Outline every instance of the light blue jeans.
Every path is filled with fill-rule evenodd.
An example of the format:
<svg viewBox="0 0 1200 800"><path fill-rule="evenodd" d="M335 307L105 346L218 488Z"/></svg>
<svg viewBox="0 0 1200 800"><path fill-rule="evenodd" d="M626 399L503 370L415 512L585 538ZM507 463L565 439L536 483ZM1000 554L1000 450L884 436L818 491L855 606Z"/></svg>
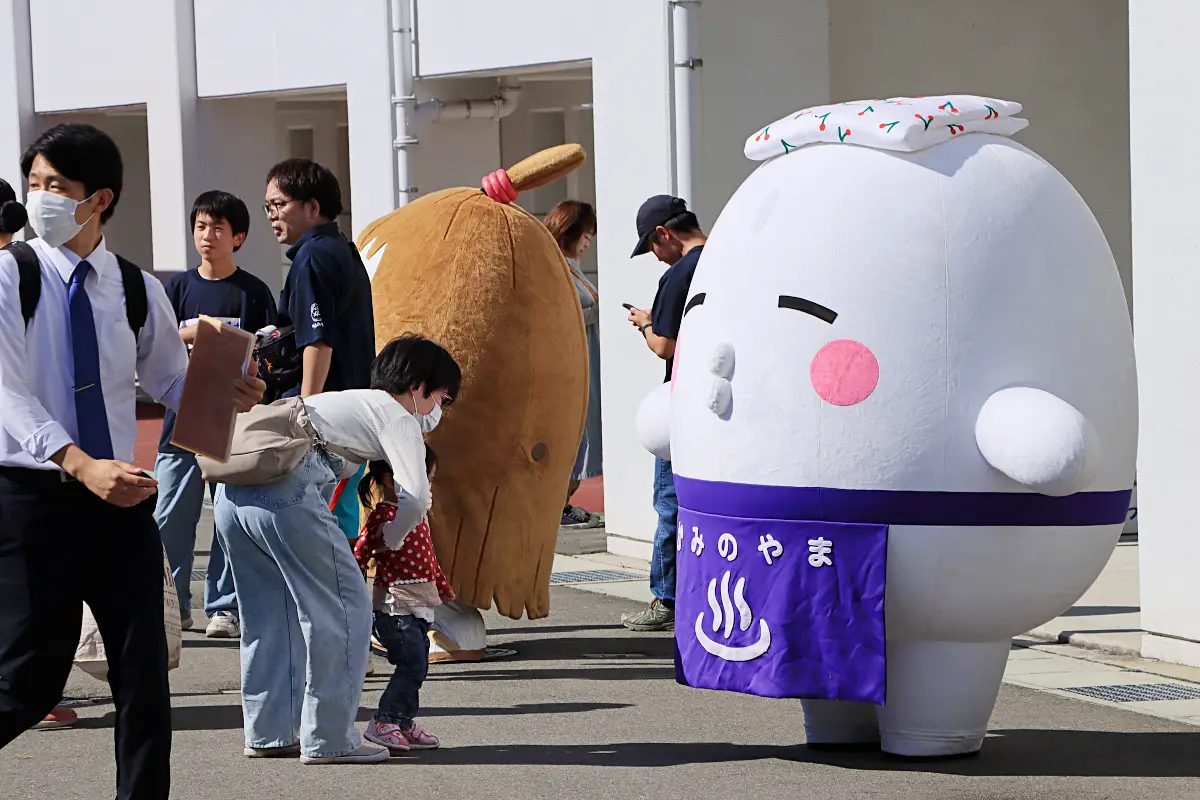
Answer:
<svg viewBox="0 0 1200 800"><path fill-rule="evenodd" d="M676 573L676 548L678 505L671 462L656 458L653 504L659 519L654 538L650 570L650 587L653 595L660 600L665 607L673 609L675 605Z"/></svg>
<svg viewBox="0 0 1200 800"><path fill-rule="evenodd" d="M181 613L188 614L191 608L190 582L194 562L197 526L201 513L205 484L194 454L169 445L167 450L157 454L154 471L158 486L158 496L154 515L178 591ZM219 612L237 613L238 609L233 577L219 539L214 537L211 545L204 594L204 613L210 617ZM215 495L215 484L208 487L211 496Z"/></svg>
<svg viewBox="0 0 1200 800"><path fill-rule="evenodd" d="M216 526L240 591L242 695L246 747L267 748L300 744L304 756L326 757L353 752L361 742L355 725L367 662L372 615L368 590L347 541L328 506L342 461L314 447L291 473L271 483L251 486L219 486L215 504Z"/></svg>

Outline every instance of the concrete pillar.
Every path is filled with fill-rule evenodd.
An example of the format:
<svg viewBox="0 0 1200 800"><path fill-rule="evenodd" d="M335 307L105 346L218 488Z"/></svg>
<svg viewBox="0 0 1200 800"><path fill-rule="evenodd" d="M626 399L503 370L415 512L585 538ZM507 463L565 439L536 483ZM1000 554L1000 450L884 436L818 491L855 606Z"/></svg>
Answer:
<svg viewBox="0 0 1200 800"><path fill-rule="evenodd" d="M606 521L610 551L648 558L656 520L651 504L654 459L639 445L634 424L637 409L644 395L662 381L664 366L646 347L642 337L625 323L624 302L649 309L662 268L651 254L632 261L629 256L635 242L636 210L649 195L670 192L672 176L667 5L643 0L610 0L593 6L593 94L595 182L598 227L603 236L597 247L600 293L603 423Z"/></svg>
<svg viewBox="0 0 1200 800"><path fill-rule="evenodd" d="M20 170L19 159L24 149L32 140L36 126L33 103L32 59L28 0L0 0L0 97L8 98L8 102L0 114L0 176L15 188L18 198L23 196L24 181Z"/></svg>
<svg viewBox="0 0 1200 800"><path fill-rule="evenodd" d="M203 190L222 189L238 195L251 210L251 228L247 241L238 255L238 264L267 282L276 291L282 286L280 251L261 212L266 173L277 158L274 100L266 98L200 100L197 94L194 13L191 0L165 0L149 10L151 29L164 32L146 41L154 51L152 63L171 64L147 76L146 117L150 171L152 264L155 271L164 274L181 271L199 262L193 243L189 218L193 201Z"/></svg>
<svg viewBox="0 0 1200 800"><path fill-rule="evenodd" d="M350 4L349 12L353 17L351 28L357 32L354 38L355 50L351 59L347 81L347 109L350 137L350 177L355 238L366 225L395 208L397 192L392 130L390 35L387 2L356 2Z"/></svg>
<svg viewBox="0 0 1200 800"><path fill-rule="evenodd" d="M193 6L191 0L161 0L146 7L144 25L153 34L143 39L144 46L150 49L146 63L159 65L145 78L151 201L151 232L153 240L153 263L141 266L161 271L177 271L185 268L195 260L187 216L190 206L189 187L200 169L196 117L196 63Z"/></svg>
<svg viewBox="0 0 1200 800"><path fill-rule="evenodd" d="M1195 591L1194 566L1200 559L1200 537L1196 537L1196 487L1200 474L1195 453L1200 452L1200 417L1194 412L1195 389L1200 388L1193 365L1200 362L1200 340L1193 326L1200 297L1200 273L1194 268L1200 248L1200 199L1189 189L1200 181L1193 131L1200 127L1200 107L1179 100L1200 92L1200 78L1194 70L1194 44L1189 33L1200 21L1200 8L1188 0L1129 4L1130 104L1129 112L1132 198L1133 301L1140 398L1140 442L1138 467L1140 580L1144 656L1200 667L1200 595Z"/></svg>

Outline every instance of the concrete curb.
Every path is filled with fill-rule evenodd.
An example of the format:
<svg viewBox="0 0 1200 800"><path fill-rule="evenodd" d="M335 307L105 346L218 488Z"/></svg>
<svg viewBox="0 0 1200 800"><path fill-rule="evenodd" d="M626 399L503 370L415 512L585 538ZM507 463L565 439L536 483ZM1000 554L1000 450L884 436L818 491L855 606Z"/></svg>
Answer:
<svg viewBox="0 0 1200 800"><path fill-rule="evenodd" d="M1125 657L1141 658L1141 647L1135 647L1104 637L1113 637L1126 634L1104 634L1070 631L1059 631L1042 628L1038 628L1023 635L1024 637L1046 643L1068 645L1085 650Z"/></svg>

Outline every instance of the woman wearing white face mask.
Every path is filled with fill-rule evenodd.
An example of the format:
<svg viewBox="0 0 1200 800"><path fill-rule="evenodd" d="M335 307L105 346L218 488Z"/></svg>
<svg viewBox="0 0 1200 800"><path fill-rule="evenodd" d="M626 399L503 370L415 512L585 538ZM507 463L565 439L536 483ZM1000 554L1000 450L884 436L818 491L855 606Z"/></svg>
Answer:
<svg viewBox="0 0 1200 800"><path fill-rule="evenodd" d="M304 764L366 763L388 759L388 749L362 744L354 725L367 663L372 612L369 594L354 556L328 505L335 479L359 467L331 451L349 452L362 461L387 461L393 472L396 498L395 527L407 531L417 526L431 505L423 434L438 424L441 407L454 401L461 386L461 369L444 347L418 336L405 336L386 344L371 366L371 389L324 392L303 400L321 444L313 447L289 474L261 485L220 485L214 507L215 525L235 577L241 614L242 687L247 757L300 756Z"/></svg>
<svg viewBox="0 0 1200 800"><path fill-rule="evenodd" d="M557 242L568 263L577 289L584 318L589 360L589 394L585 427L568 489L561 523L564 528L594 528L603 524L599 517L571 504L571 499L580 486L581 481L602 475L602 455L599 320L598 291L581 270L580 260L588 249L596 232L596 214L591 204L575 200L564 200L555 205L544 219L544 223Z"/></svg>

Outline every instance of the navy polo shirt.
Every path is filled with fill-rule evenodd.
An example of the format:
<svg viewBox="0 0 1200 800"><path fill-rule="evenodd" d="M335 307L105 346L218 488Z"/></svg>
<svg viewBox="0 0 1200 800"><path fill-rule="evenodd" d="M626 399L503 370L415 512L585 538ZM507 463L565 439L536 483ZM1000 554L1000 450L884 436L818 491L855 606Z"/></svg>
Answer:
<svg viewBox="0 0 1200 800"><path fill-rule="evenodd" d="M357 250L342 234L334 221L314 226L287 250L287 256L292 262L281 294L279 326L294 325L297 347L301 349L318 342L326 342L332 349L332 359L324 391L369 388L371 367L375 354L373 311L370 280ZM298 386L287 394L296 395L301 391Z"/></svg>

